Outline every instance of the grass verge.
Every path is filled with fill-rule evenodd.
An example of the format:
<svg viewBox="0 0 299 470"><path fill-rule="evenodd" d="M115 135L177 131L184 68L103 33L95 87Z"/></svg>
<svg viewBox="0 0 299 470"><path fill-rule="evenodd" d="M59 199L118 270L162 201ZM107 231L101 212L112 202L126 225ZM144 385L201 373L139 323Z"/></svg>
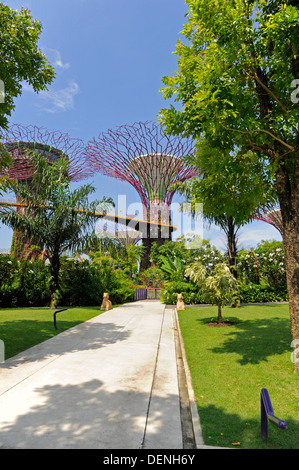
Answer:
<svg viewBox="0 0 299 470"><path fill-rule="evenodd" d="M217 319L217 307L189 307L184 311L178 311L179 320L187 358L191 374L205 445L250 449L299 449L299 376L293 372L289 310L288 305L249 305L235 309L228 307L223 309L223 319L233 324L229 326L215 327L206 325ZM282 431L269 422L269 432L267 441L262 441L260 433L260 390L267 387L275 415L287 422L289 429Z"/></svg>
<svg viewBox="0 0 299 470"><path fill-rule="evenodd" d="M4 341L5 351L5 360L64 331L104 312L97 306L95 307L70 307L65 311L57 313L56 318L56 322L59 329L55 330L53 315L55 310L45 307L19 308L12 309L8 308L4 308L0 309L0 340ZM114 309L118 305L113 305Z"/></svg>

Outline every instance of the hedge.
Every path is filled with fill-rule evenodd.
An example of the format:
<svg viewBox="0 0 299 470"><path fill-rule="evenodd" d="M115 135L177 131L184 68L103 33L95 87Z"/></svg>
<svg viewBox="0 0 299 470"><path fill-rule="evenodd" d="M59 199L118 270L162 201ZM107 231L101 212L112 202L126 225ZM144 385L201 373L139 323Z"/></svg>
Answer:
<svg viewBox="0 0 299 470"><path fill-rule="evenodd" d="M272 287L267 285L247 284L241 284L239 287L240 303L254 303L273 302L288 301L288 295L286 286L282 286ZM177 293L182 293L184 302L186 305L191 304L199 304L204 303L202 294L200 290L191 284L185 283L169 283L162 293L161 299L163 303L173 305L177 303Z"/></svg>

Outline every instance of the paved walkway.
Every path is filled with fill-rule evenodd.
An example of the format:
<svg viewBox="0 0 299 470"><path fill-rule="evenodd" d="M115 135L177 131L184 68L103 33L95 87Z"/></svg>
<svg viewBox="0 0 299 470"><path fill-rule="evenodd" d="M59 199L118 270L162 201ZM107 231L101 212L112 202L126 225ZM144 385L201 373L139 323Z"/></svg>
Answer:
<svg viewBox="0 0 299 470"><path fill-rule="evenodd" d="M158 301L141 301L124 305L104 313L22 353L0 364L0 448L45 449L172 449L195 448L186 392L180 354L176 321L173 308L167 308ZM59 327L59 316L56 321Z"/></svg>

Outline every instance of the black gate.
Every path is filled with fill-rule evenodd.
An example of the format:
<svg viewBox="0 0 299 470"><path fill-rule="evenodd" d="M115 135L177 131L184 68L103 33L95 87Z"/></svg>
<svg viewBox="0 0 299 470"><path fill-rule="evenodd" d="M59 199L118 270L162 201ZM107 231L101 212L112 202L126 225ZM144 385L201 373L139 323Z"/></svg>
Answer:
<svg viewBox="0 0 299 470"><path fill-rule="evenodd" d="M135 301L142 300L159 300L161 296L161 293L162 289L160 288L135 288L135 292L134 299Z"/></svg>

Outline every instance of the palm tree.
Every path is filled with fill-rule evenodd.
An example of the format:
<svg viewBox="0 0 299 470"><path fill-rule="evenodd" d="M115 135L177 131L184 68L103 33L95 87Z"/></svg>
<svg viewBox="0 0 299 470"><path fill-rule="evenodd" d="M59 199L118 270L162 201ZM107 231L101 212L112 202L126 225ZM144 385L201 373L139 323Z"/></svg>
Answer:
<svg viewBox="0 0 299 470"><path fill-rule="evenodd" d="M95 211L98 201L89 202L88 197L95 189L90 184L84 185L76 189L71 190L66 168L68 162L67 157L61 157L56 161L50 163L42 154L30 152L29 157L32 161L34 168L32 180L30 186L25 183L19 183L17 187L18 198L27 206L26 211L22 213L10 208L5 209L0 215L0 220L7 225L26 234L28 238L32 237L41 250L47 250L49 255L51 279L50 287L51 301L50 307L55 309L55 294L59 289L60 256L67 250L78 250L84 244L89 230L94 224Z"/></svg>

